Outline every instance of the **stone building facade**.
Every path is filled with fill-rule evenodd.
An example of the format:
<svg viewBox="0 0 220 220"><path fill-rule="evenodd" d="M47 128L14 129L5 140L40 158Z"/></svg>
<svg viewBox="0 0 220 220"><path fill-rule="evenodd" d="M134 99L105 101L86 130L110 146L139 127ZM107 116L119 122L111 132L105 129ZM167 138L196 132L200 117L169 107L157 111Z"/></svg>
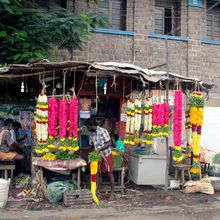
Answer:
<svg viewBox="0 0 220 220"><path fill-rule="evenodd" d="M150 68L158 66L155 70L166 70L187 76L197 77L205 81L217 85L210 94L210 99L208 103L211 106L220 106L220 40L218 37L218 25L220 31L220 4L216 3L218 1L198 0L159 0L129 0L121 2L126 2L126 27L122 30L97 28L83 51L74 51L74 60L83 61L94 61L101 62L112 61L129 63L133 63L143 68ZM68 0L67 7L78 13L88 11L96 12L100 9L98 5L92 5L88 8L85 1L80 0ZM216 26L214 31L212 28L212 33L217 36L215 40L207 36L207 30L208 14L215 14L217 17L211 23ZM173 31L173 33L163 34L157 34L155 30L156 26L160 28L167 25L169 30ZM55 51L61 60L66 60L70 57L67 51ZM176 15L174 13L174 3L178 7ZM169 20L169 13L172 13L172 21ZM166 19L161 24L161 18ZM165 15L160 12L165 12Z"/></svg>

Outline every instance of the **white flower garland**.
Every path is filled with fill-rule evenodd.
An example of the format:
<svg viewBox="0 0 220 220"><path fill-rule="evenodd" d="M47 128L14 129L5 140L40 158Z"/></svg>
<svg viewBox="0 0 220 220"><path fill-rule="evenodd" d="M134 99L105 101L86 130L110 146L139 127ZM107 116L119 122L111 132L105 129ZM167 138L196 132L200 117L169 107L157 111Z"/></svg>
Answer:
<svg viewBox="0 0 220 220"><path fill-rule="evenodd" d="M46 143L48 136L48 109L47 96L45 95L39 95L38 98L37 102L36 119L36 134L38 142L39 143Z"/></svg>

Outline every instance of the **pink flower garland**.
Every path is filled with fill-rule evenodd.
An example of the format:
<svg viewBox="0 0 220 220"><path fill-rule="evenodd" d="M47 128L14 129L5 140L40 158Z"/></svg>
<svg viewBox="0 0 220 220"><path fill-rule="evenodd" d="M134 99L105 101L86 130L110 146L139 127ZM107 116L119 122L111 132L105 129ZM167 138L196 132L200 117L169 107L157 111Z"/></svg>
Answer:
<svg viewBox="0 0 220 220"><path fill-rule="evenodd" d="M175 146L179 146L181 145L182 127L182 101L183 95L181 90L177 90L176 92L175 90L174 101L174 124L173 128L174 142Z"/></svg>
<svg viewBox="0 0 220 220"><path fill-rule="evenodd" d="M67 150L72 151L77 151L79 148L77 139L77 135L78 119L78 100L77 98L73 98L70 103L69 114L69 132L68 145Z"/></svg>
<svg viewBox="0 0 220 220"><path fill-rule="evenodd" d="M164 113L164 124L168 124L167 125L169 124L169 120L170 116L169 117L170 109L169 104L168 103L164 103L163 105L164 111L163 109Z"/></svg>
<svg viewBox="0 0 220 220"><path fill-rule="evenodd" d="M154 104L153 106L152 117L152 122L153 126L158 126L158 105Z"/></svg>
<svg viewBox="0 0 220 220"><path fill-rule="evenodd" d="M66 137L67 129L68 112L68 104L66 99L64 98L60 100L59 111L59 130L60 138L62 139Z"/></svg>
<svg viewBox="0 0 220 220"><path fill-rule="evenodd" d="M71 100L70 104L69 119L70 121L69 126L70 124L69 132L69 136L71 137L75 137L73 138L77 137L77 133L78 119L78 100L79 99L75 98Z"/></svg>
<svg viewBox="0 0 220 220"><path fill-rule="evenodd" d="M50 98L48 104L48 128L49 138L50 136L54 138L55 138L56 134L57 119L58 113L58 106L57 99L55 98Z"/></svg>
<svg viewBox="0 0 220 220"><path fill-rule="evenodd" d="M78 126L78 100L76 97L74 100L75 104L73 105L75 106L74 111L74 122L73 133L73 137L76 138L78 134L78 130L77 132Z"/></svg>
<svg viewBox="0 0 220 220"><path fill-rule="evenodd" d="M158 126L161 126L162 127L164 123L164 113L163 104L159 104L158 107Z"/></svg>

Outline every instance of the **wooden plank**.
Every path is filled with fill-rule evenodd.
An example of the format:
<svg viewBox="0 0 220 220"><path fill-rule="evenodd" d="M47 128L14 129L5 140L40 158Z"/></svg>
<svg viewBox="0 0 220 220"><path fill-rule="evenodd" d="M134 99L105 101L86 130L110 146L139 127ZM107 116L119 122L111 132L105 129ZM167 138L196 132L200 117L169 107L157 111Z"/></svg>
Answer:
<svg viewBox="0 0 220 220"><path fill-rule="evenodd" d="M14 170L15 169L15 165L0 165L0 170Z"/></svg>

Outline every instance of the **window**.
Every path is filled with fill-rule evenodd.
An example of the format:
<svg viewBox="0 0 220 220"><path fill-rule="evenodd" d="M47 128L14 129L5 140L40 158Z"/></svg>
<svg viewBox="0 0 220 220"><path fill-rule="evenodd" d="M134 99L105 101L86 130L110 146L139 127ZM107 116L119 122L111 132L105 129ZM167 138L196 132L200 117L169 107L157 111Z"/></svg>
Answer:
<svg viewBox="0 0 220 220"><path fill-rule="evenodd" d="M220 14L219 16L215 15L207 15L206 20L206 29L207 39L209 40L213 40L220 41Z"/></svg>
<svg viewBox="0 0 220 220"><path fill-rule="evenodd" d="M122 0L101 0L99 2L99 12L102 13L107 14L109 18L109 22L111 26L112 29L119 30L126 30L126 1Z"/></svg>
<svg viewBox="0 0 220 220"><path fill-rule="evenodd" d="M155 32L156 34L173 35L180 35L180 3L171 0L163 1L156 0L155 3L156 4L155 11Z"/></svg>
<svg viewBox="0 0 220 220"><path fill-rule="evenodd" d="M66 8L66 0L36 0L36 4L37 2L38 7L46 9L49 9L51 5L52 6L57 6L61 7Z"/></svg>
<svg viewBox="0 0 220 220"><path fill-rule="evenodd" d="M199 7L203 7L203 0L188 0L188 5L190 6Z"/></svg>

